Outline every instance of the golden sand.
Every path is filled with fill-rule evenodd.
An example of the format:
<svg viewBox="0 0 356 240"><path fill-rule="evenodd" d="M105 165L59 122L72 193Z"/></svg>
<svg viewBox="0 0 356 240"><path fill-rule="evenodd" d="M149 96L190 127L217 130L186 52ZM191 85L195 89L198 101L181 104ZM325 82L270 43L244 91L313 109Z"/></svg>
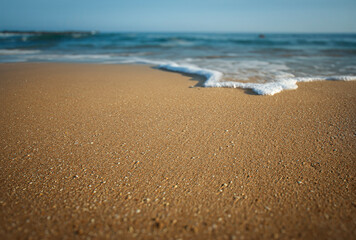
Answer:
<svg viewBox="0 0 356 240"><path fill-rule="evenodd" d="M0 123L0 239L7 239L227 239L353 239L356 234L356 191L355 187L356 159L356 82L317 82L300 84L297 90L283 92L274 96L259 96L240 89L192 88L200 79L175 73L156 70L147 66L33 63L16 63L12 64L0 64L0 98L1 102Z"/></svg>

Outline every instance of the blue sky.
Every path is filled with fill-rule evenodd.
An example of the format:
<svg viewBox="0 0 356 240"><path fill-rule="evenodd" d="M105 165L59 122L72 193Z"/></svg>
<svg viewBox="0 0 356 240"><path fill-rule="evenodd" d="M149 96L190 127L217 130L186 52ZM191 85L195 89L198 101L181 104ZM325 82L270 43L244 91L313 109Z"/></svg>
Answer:
<svg viewBox="0 0 356 240"><path fill-rule="evenodd" d="M113 31L182 31L195 32L199 31L210 32L352 32L356 33L356 0L150 0L47 0L0 0L0 30L8 29L13 30L86 30Z"/></svg>

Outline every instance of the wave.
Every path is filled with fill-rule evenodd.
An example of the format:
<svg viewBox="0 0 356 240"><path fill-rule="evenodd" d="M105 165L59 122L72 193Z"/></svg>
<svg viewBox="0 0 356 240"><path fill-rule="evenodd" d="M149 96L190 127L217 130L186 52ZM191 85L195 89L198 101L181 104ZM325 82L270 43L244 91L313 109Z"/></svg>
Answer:
<svg viewBox="0 0 356 240"><path fill-rule="evenodd" d="M274 82L260 83L248 83L232 81L223 81L223 73L218 71L207 69L197 67L193 65L180 65L176 63L165 63L157 66L157 68L172 71L199 75L205 77L206 79L203 86L206 87L216 87L237 88L250 89L259 95L273 95L280 92L284 90L293 90L298 88L297 83L300 82L307 82L328 80L331 81L356 81L356 76L332 76L322 77L324 76L316 77L295 77L289 78L279 79Z"/></svg>
<svg viewBox="0 0 356 240"><path fill-rule="evenodd" d="M42 52L39 50L30 50L14 49L0 49L0 55L13 55L30 54L36 54Z"/></svg>
<svg viewBox="0 0 356 240"><path fill-rule="evenodd" d="M205 87L207 87L211 84L216 82L220 82L223 76L223 73L213 70L201 68L191 65L179 65L175 63L171 63L167 64L161 64L156 68L163 69L178 72L180 72L199 75L205 77L207 80L204 84Z"/></svg>
<svg viewBox="0 0 356 240"><path fill-rule="evenodd" d="M66 52L78 52L89 53L97 51L113 52L137 50L144 50L154 51L161 55L169 54L173 54L173 58L169 57L169 59L176 59L175 56L191 57L204 56L205 53L211 56L224 56L226 52L232 52L236 53L235 57L249 57L254 56L260 58L267 54L277 57L290 57L302 55L318 54L329 57L339 56L343 57L346 54L351 56L355 54L356 40L356 35L308 35L302 34L298 35L282 34L266 34L263 38L257 34L205 34L201 33L197 34L181 33L112 33L82 32L40 32L30 31L28 32L4 31L0 33L0 45L4 48L18 48L29 49L52 50ZM330 53L323 51L335 51Z"/></svg>
<svg viewBox="0 0 356 240"><path fill-rule="evenodd" d="M88 33L60 33L62 34L56 33L49 33L41 34L43 33L39 34L35 34L31 35L28 37L28 41L39 41L44 42L42 41L49 42L58 42L66 40L76 39L90 37L94 34Z"/></svg>

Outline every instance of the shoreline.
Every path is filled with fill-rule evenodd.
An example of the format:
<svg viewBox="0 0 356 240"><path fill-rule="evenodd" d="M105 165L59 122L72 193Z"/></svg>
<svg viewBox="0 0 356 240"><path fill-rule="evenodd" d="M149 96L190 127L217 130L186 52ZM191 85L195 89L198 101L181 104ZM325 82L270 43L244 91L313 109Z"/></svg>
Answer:
<svg viewBox="0 0 356 240"><path fill-rule="evenodd" d="M272 96L288 90L297 90L300 83L321 82L328 81L345 82L356 81L356 76L344 75L334 76L294 77L283 79L273 82L260 83L251 81L222 81L224 73L214 70L191 66L180 65L173 62L171 63L156 62L154 61L151 62L146 60L142 62L132 63L113 63L79 62L0 62L0 64L62 64L95 65L120 65L143 66L147 66L153 69L175 73L190 77L198 81L199 82L189 87L218 88L226 88L241 89L251 94L266 96Z"/></svg>
<svg viewBox="0 0 356 240"><path fill-rule="evenodd" d="M331 238L352 239L355 234L356 198L355 190L356 128L356 82L338 82L330 81L299 83L297 91L284 91L273 96L258 96L245 89L189 87L198 83L200 79L182 74L158 70L146 65L138 65L51 63L1 63L0 68L0 96L3 106L0 117L1 195L0 236L5 239L84 238L167 239L171 238L192 239L327 239Z"/></svg>

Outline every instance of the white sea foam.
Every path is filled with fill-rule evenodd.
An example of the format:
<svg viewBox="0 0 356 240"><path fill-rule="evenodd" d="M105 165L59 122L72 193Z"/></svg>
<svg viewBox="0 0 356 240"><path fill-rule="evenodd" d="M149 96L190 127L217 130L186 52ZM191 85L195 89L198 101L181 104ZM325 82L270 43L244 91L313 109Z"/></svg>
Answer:
<svg viewBox="0 0 356 240"><path fill-rule="evenodd" d="M119 59L119 63L130 64L142 64L157 65L170 64L174 64L174 62L167 61L155 60L150 60L142 58L134 57L130 58L127 58Z"/></svg>
<svg viewBox="0 0 356 240"><path fill-rule="evenodd" d="M12 55L29 54L36 54L42 51L38 50L30 50L14 49L0 49L0 55Z"/></svg>
<svg viewBox="0 0 356 240"><path fill-rule="evenodd" d="M260 95L273 95L280 92L284 90L292 90L298 88L297 83L300 82L307 82L328 80L335 81L352 81L356 80L356 76L348 76L308 77L292 77L291 78L292 74L278 75L276 80L272 82L260 83L250 83L234 81L223 81L223 73L218 71L202 68L192 65L182 65L175 63L165 63L157 65L159 69L163 69L173 71L204 76L206 80L203 87L217 87L236 88L251 89L256 93Z"/></svg>
<svg viewBox="0 0 356 240"><path fill-rule="evenodd" d="M46 57L51 58L69 59L78 60L85 60L96 59L100 60L111 59L111 56L107 54L81 54L73 55L69 54L63 55L57 54L59 55L45 55Z"/></svg>
<svg viewBox="0 0 356 240"><path fill-rule="evenodd" d="M23 56L23 60L26 61L31 61L35 60L42 61L71 61L78 62L97 61L103 61L110 60L112 56L105 54L82 54L84 55L79 54L75 55L69 54L40 54L36 55L27 55Z"/></svg>
<svg viewBox="0 0 356 240"><path fill-rule="evenodd" d="M319 76L321 77L306 77L294 78L299 82L303 82L320 81L326 80L331 81L354 81L356 80L356 76L331 76L323 77Z"/></svg>
<svg viewBox="0 0 356 240"><path fill-rule="evenodd" d="M0 62L7 62L11 61L12 62L16 61L16 62L39 61L64 61L75 62L97 62L106 63L110 61L113 63L120 63L119 57L116 58L109 54L58 54L54 53L52 54L44 53L39 50L24 50L16 49L10 50L4 49L0 49Z"/></svg>
<svg viewBox="0 0 356 240"><path fill-rule="evenodd" d="M9 37L18 36L16 34L8 33L0 33L0 37L4 37L5 39L5 37Z"/></svg>
<svg viewBox="0 0 356 240"><path fill-rule="evenodd" d="M170 63L168 64L160 64L157 68L173 71L186 73L191 74L195 74L200 75L206 77L207 81L203 84L208 88L210 83L219 83L223 75L221 72L208 69L200 68L193 65L179 65L175 63Z"/></svg>

